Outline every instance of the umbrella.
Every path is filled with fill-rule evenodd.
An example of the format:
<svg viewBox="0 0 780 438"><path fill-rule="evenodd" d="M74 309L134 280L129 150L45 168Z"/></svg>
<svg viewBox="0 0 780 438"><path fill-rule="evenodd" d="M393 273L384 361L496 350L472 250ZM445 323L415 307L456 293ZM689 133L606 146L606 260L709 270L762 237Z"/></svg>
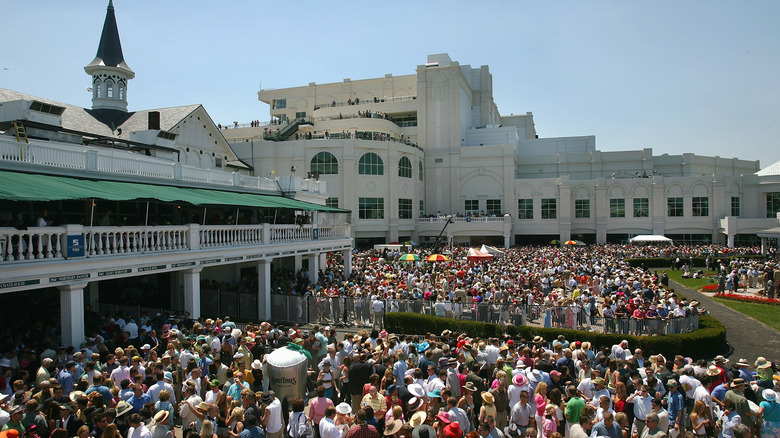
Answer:
<svg viewBox="0 0 780 438"><path fill-rule="evenodd" d="M426 258L426 261L432 262L443 261L447 261L451 260L448 257L441 254L433 254Z"/></svg>
<svg viewBox="0 0 780 438"><path fill-rule="evenodd" d="M578 245L577 241L573 240L568 240L564 242L564 245Z"/></svg>
<svg viewBox="0 0 780 438"><path fill-rule="evenodd" d="M575 241L577 242L576 245L579 246L586 246L586 243L582 241L578 240Z"/></svg>
<svg viewBox="0 0 780 438"><path fill-rule="evenodd" d="M561 243L561 241L559 240L553 240L549 242L552 245L560 245Z"/></svg>
<svg viewBox="0 0 780 438"><path fill-rule="evenodd" d="M419 261L420 259L420 257L418 255L414 254L404 254L399 257L399 260L404 261Z"/></svg>

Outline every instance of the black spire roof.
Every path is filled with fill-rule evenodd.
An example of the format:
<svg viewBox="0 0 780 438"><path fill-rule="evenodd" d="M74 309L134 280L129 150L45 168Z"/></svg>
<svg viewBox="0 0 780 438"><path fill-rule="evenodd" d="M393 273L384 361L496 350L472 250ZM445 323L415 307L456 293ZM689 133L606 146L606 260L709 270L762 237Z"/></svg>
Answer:
<svg viewBox="0 0 780 438"><path fill-rule="evenodd" d="M105 19L96 58L90 63L88 67L95 66L101 66L118 67L126 70L130 73L131 79L134 74L124 61L120 39L113 6L112 0L109 0Z"/></svg>

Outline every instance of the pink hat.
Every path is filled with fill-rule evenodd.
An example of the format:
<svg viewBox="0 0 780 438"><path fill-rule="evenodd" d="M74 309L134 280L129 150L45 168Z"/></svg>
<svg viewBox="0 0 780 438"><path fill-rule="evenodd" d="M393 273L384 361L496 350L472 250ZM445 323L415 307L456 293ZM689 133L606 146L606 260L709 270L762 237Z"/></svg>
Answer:
<svg viewBox="0 0 780 438"><path fill-rule="evenodd" d="M560 372L556 370L552 370L550 373L550 376L561 376L561 374Z"/></svg>
<svg viewBox="0 0 780 438"><path fill-rule="evenodd" d="M527 381L524 375L519 373L512 378L512 383L517 386L521 387L526 385Z"/></svg>
<svg viewBox="0 0 780 438"><path fill-rule="evenodd" d="M439 412L441 413L437 414L435 418L441 421L446 424L450 424L452 421L450 417L448 412Z"/></svg>

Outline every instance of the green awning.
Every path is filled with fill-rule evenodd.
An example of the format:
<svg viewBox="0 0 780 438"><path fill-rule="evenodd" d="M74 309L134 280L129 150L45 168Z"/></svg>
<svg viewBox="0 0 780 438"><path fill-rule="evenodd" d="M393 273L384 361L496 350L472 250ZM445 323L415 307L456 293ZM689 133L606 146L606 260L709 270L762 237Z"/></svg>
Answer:
<svg viewBox="0 0 780 438"><path fill-rule="evenodd" d="M281 196L256 194L194 188L100 180L92 180L67 177L4 171L0 171L0 199L20 201L51 201L60 200L99 199L119 201L144 200L156 200L164 202L180 202L195 205L207 205L240 206L262 208L283 208L306 211L349 213L348 210L319 205Z"/></svg>

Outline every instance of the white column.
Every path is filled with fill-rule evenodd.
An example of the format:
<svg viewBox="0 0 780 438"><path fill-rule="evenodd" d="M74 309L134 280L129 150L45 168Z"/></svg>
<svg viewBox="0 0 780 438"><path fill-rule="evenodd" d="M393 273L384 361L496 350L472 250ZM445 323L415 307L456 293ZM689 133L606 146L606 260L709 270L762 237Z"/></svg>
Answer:
<svg viewBox="0 0 780 438"><path fill-rule="evenodd" d="M767 238L765 237L761 237L761 254L766 254L767 252Z"/></svg>
<svg viewBox="0 0 780 438"><path fill-rule="evenodd" d="M735 235L731 234L728 234L727 237L727 246L730 248L734 248L735 240Z"/></svg>
<svg viewBox="0 0 780 438"><path fill-rule="evenodd" d="M258 295L257 299L258 309L258 321L267 321L271 319L271 260L261 260L257 262L258 284Z"/></svg>
<svg viewBox="0 0 780 438"><path fill-rule="evenodd" d="M79 347L85 336L84 307L84 289L88 283L80 283L63 285L58 287L60 291L60 308L61 318L62 344L69 346Z"/></svg>
<svg viewBox="0 0 780 438"><path fill-rule="evenodd" d="M320 268L319 259L319 254L312 254L308 256L309 275L309 279L312 284L316 284L318 278L319 266Z"/></svg>
<svg viewBox="0 0 780 438"><path fill-rule="evenodd" d="M347 279L351 275L352 261L352 249L342 250L343 264L344 275Z"/></svg>
<svg viewBox="0 0 780 438"><path fill-rule="evenodd" d="M200 317L201 310L200 305L201 301L200 286L200 274L202 267L183 271L182 275L184 290L184 307L185 311L189 312L191 318L196 319Z"/></svg>

